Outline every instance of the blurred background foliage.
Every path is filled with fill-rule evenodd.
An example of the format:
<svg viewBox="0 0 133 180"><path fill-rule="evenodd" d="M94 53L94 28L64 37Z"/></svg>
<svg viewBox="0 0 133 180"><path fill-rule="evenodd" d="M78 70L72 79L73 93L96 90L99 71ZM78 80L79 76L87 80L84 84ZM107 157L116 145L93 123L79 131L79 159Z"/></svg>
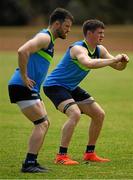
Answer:
<svg viewBox="0 0 133 180"><path fill-rule="evenodd" d="M96 18L102 20L104 23L109 24L133 24L133 5L132 0L128 0L124 1L120 0L96 0L98 1L90 0L35 0L1 0L0 7L0 25L2 26L23 25L33 25L45 23L48 23L48 18L52 11L57 7L62 7L68 9L73 15L75 19L75 24L82 24L85 19Z"/></svg>

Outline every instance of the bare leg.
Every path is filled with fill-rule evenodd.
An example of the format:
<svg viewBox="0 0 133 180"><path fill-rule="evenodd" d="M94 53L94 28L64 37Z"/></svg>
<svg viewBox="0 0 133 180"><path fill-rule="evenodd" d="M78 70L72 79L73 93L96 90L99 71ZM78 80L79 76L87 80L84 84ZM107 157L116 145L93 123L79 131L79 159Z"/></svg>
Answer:
<svg viewBox="0 0 133 180"><path fill-rule="evenodd" d="M102 108L95 102L91 104L85 104L79 105L79 107L83 113L91 117L92 118L91 123L89 128L89 132L88 145L95 145L98 138L100 134L101 129L103 124L104 116L105 114Z"/></svg>
<svg viewBox="0 0 133 180"><path fill-rule="evenodd" d="M91 123L89 129L88 145L86 150L86 154L85 152L83 159L86 161L103 162L108 162L111 160L107 159L97 156L95 152L94 153L95 145L100 134L101 129L103 124L104 116L104 112L100 106L95 102L91 104L88 104L80 105L80 108L84 113L92 118Z"/></svg>
<svg viewBox="0 0 133 180"><path fill-rule="evenodd" d="M38 154L39 151L43 143L45 135L46 135L49 125L49 122L47 121L45 121L37 125L35 125L30 138L29 143L28 153ZM26 108L22 110L23 113L29 120L34 121L35 121L45 116L46 115L46 111L44 106L42 102L39 102L32 106Z"/></svg>
<svg viewBox="0 0 133 180"><path fill-rule="evenodd" d="M63 147L68 147L69 144L73 134L75 126L76 126L80 118L80 111L77 105L76 104L71 106L67 109L66 114L67 115L69 119L67 121L63 126L62 130L61 145ZM71 99L69 100L67 100L61 103L58 108L61 112L63 112L64 106L70 102L74 101Z"/></svg>
<svg viewBox="0 0 133 180"><path fill-rule="evenodd" d="M25 108L21 109L22 113L31 121L34 123L35 123L34 126L30 139L29 138L28 150L24 163L23 162L21 171L24 172L28 172L32 173L39 172L47 172L48 170L47 168L43 167L40 166L37 161L37 156L41 147L42 147L43 142L49 126L49 123L47 119L47 115L43 102L39 101L36 102L36 103L32 105ZM28 102L27 103L28 105Z"/></svg>
<svg viewBox="0 0 133 180"><path fill-rule="evenodd" d="M29 141L29 147L28 151L29 153L38 154L39 151L43 143L45 136L47 132L48 128L49 124L48 126L48 121L46 121L40 124L35 126L32 132L32 134Z"/></svg>
<svg viewBox="0 0 133 180"><path fill-rule="evenodd" d="M56 164L73 165L76 165L80 163L76 161L71 159L67 154L67 149L69 145L75 128L80 118L80 111L77 105L75 104L73 105L72 105L66 110L66 114L68 117L68 118L67 122L63 125L62 132L61 142L59 152L59 154L57 154L55 161ZM68 99L70 100L67 100L61 103L58 107L58 108L62 113L64 108L68 103L75 101L72 99Z"/></svg>

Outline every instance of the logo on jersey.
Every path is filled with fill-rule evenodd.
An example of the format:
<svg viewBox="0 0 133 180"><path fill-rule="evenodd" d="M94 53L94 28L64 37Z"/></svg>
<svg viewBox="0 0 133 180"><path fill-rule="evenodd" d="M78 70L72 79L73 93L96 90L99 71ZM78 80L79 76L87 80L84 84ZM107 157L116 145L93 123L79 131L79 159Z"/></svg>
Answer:
<svg viewBox="0 0 133 180"><path fill-rule="evenodd" d="M38 95L39 94L33 93L31 96L37 97Z"/></svg>
<svg viewBox="0 0 133 180"><path fill-rule="evenodd" d="M48 49L48 52L52 53L53 51L53 49Z"/></svg>

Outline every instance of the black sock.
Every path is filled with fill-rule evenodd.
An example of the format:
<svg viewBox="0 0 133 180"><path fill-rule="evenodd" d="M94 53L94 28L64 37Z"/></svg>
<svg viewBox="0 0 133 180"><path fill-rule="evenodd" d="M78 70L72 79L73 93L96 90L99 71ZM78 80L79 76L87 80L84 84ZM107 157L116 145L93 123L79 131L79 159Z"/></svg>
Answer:
<svg viewBox="0 0 133 180"><path fill-rule="evenodd" d="M93 153L95 149L95 145L87 145L86 152L87 153Z"/></svg>
<svg viewBox="0 0 133 180"><path fill-rule="evenodd" d="M60 146L59 150L59 154L67 154L67 150L68 148Z"/></svg>
<svg viewBox="0 0 133 180"><path fill-rule="evenodd" d="M25 164L34 164L35 163L37 158L37 154L27 153L26 159L25 160Z"/></svg>

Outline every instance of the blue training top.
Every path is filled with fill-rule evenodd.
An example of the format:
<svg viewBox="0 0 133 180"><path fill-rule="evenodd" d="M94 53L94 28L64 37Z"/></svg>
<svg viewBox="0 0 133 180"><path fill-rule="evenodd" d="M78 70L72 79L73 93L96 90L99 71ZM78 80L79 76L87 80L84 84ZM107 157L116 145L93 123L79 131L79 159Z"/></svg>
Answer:
<svg viewBox="0 0 133 180"><path fill-rule="evenodd" d="M89 51L88 46L85 40L81 41L76 42L69 47L66 52L63 58L62 59L53 71L47 77L45 81L43 86L52 86L56 85L58 86L62 86L70 90L74 90L78 85L85 77L90 71L90 69L81 64L77 59L72 59L70 55L70 49L74 46L76 45L85 47L88 51L88 56L92 58L99 58L100 56L100 50L98 46L96 48L94 52L92 53Z"/></svg>
<svg viewBox="0 0 133 180"><path fill-rule="evenodd" d="M37 52L30 55L27 66L27 73L28 77L36 82L36 83L32 90L33 90L39 93L40 91L40 87L46 76L49 66L54 54L54 43L53 36L49 30L50 29L43 29L43 30L38 33L42 33L50 35L51 41L47 49L43 49L43 48ZM20 85L25 86L23 81L21 77L20 70L21 69L17 68L10 80L9 83L9 85Z"/></svg>

